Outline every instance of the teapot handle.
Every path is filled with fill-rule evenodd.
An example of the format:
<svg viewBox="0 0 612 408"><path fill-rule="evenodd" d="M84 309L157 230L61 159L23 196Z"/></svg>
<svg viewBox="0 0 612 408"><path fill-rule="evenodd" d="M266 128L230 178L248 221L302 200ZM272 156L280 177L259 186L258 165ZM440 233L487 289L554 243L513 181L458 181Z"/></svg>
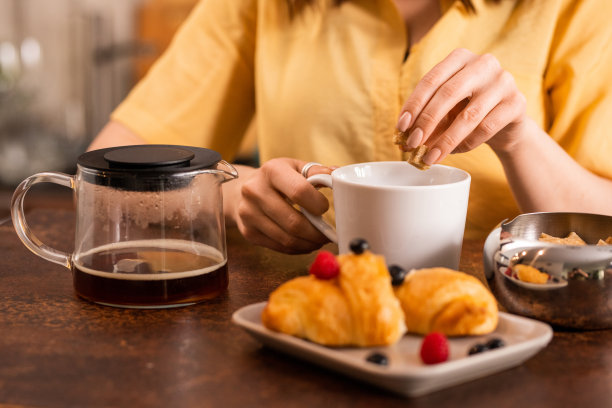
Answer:
<svg viewBox="0 0 612 408"><path fill-rule="evenodd" d="M46 172L33 175L24 180L17 188L12 196L11 205L11 214L13 225L19 238L27 248L37 255L49 261L71 268L71 254L56 250L45 245L33 234L26 221L23 205L26 193L34 185L39 183L48 182L75 189L74 177L63 173L51 172Z"/></svg>

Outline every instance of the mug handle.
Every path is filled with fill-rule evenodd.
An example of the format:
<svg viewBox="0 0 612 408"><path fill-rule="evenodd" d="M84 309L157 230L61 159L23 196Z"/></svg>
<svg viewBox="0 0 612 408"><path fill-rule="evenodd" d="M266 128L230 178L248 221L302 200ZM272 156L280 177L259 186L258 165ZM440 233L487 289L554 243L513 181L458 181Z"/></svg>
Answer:
<svg viewBox="0 0 612 408"><path fill-rule="evenodd" d="M31 231L26 221L23 204L26 194L31 187L36 184L46 182L58 184L75 190L74 177L63 173L51 172L45 172L33 175L22 181L13 194L11 202L11 214L13 225L18 236L25 246L35 254L49 261L71 268L71 255L67 253L53 249L42 243Z"/></svg>
<svg viewBox="0 0 612 408"><path fill-rule="evenodd" d="M325 222L321 216L316 216L310 213L306 210L300 206L299 208L300 210L312 224L332 242L337 244L338 242L336 230L332 226ZM318 174L312 176L307 179L313 186L318 187L322 186L332 188L332 179L331 175L327 174Z"/></svg>

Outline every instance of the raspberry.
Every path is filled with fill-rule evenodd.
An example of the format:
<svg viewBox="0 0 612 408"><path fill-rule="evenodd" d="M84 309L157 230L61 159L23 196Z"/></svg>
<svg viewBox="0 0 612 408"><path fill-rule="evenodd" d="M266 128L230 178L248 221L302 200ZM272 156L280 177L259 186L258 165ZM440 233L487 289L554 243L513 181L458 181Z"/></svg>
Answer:
<svg viewBox="0 0 612 408"><path fill-rule="evenodd" d="M322 250L317 255L310 267L309 273L313 275L319 279L331 279L337 276L339 272L339 266L336 258L334 254L330 252Z"/></svg>
<svg viewBox="0 0 612 408"><path fill-rule="evenodd" d="M420 354L422 361L426 364L435 364L443 362L447 360L449 356L449 351L447 339L442 333L433 332L425 336L421 345Z"/></svg>

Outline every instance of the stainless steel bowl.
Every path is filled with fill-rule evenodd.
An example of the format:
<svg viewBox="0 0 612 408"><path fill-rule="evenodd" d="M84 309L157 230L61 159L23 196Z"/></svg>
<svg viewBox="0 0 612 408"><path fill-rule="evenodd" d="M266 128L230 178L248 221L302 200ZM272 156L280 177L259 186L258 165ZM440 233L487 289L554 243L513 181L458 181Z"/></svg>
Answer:
<svg viewBox="0 0 612 408"><path fill-rule="evenodd" d="M489 286L501 305L510 312L544 321L556 326L583 330L612 328L612 245L596 246L597 241L612 236L612 216L580 213L530 213L520 215L510 221L505 221L490 233L485 242L483 253L485 273ZM520 263L532 266L549 274L551 278L547 283L529 283L520 280L507 268ZM572 246L548 243L537 241L542 232L557 237L566 237L570 232L574 232L584 239L588 245L582 246Z"/></svg>

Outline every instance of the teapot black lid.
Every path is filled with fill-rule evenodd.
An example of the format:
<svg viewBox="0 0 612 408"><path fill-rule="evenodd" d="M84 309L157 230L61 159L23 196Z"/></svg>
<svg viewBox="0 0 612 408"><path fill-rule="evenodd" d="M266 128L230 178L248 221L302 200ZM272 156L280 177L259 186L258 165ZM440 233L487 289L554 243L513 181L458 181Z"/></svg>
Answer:
<svg viewBox="0 0 612 408"><path fill-rule="evenodd" d="M141 173L171 173L191 171L214 167L221 160L221 156L218 152L208 149L188 146L168 145L131 145L95 150L82 154L77 161L78 165L91 169L115 172L127 171Z"/></svg>
<svg viewBox="0 0 612 408"><path fill-rule="evenodd" d="M170 145L135 145L115 147L86 152L79 157L77 163L82 168L97 171L88 176L83 176L93 183L131 190L156 190L160 188L167 188L171 186L157 186L156 177L162 183L175 174L214 168L221 159L221 155L217 152L209 149L188 146ZM173 184L172 189L180 186Z"/></svg>

